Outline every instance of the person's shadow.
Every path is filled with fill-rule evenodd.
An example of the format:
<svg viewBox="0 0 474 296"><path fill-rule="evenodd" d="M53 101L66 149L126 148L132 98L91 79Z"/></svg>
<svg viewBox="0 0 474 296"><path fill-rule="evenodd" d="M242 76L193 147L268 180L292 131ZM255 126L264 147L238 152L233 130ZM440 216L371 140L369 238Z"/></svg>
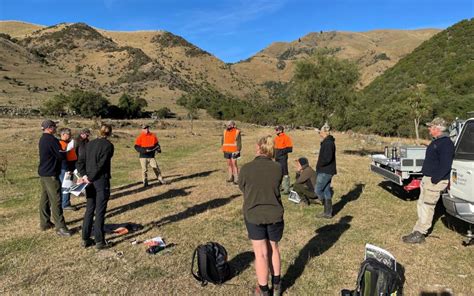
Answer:
<svg viewBox="0 0 474 296"><path fill-rule="evenodd" d="M333 216L337 215L344 207L349 202L357 200L361 195L364 189L365 185L365 184L361 183L357 183L354 188L351 189L351 190L341 197L340 201L339 201L333 205Z"/></svg>
<svg viewBox="0 0 474 296"><path fill-rule="evenodd" d="M232 275L231 278L233 278L239 275L249 267L250 267L251 262L253 262L255 258L255 257L254 253L250 251L246 251L233 257L230 261L228 261L232 271Z"/></svg>
<svg viewBox="0 0 474 296"><path fill-rule="evenodd" d="M353 217L351 216L344 216L336 223L323 226L316 230L316 235L308 241L306 245L301 249L297 257L294 261L288 268L282 279L282 290L283 292L294 285L296 281L303 273L307 263L314 257L319 256L331 248L343 234L346 231L350 228L350 223Z"/></svg>
<svg viewBox="0 0 474 296"><path fill-rule="evenodd" d="M138 231L122 236L109 238L110 240L115 239L114 244L116 245L125 241L130 240L138 236L145 234L151 230L156 227L162 227L166 225L187 219L195 216L207 211L221 207L228 204L236 198L240 196L240 194L234 194L227 197L219 198L208 201L192 206L181 212L169 215L158 220L150 222L142 226L144 227Z"/></svg>

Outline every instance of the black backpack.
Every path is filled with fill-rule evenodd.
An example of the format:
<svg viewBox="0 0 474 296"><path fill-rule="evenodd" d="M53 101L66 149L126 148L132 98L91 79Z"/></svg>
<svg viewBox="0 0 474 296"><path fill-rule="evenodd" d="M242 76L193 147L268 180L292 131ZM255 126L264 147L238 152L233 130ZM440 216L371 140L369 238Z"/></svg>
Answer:
<svg viewBox="0 0 474 296"><path fill-rule="evenodd" d="M216 284L221 284L231 277L231 271L230 266L227 261L227 251L223 246L215 242L210 242L198 246L193 253L191 271L192 275L204 286L209 282ZM194 272L195 260L197 255L197 274Z"/></svg>
<svg viewBox="0 0 474 296"><path fill-rule="evenodd" d="M351 293L352 296L391 296L400 295L402 282L400 276L396 271L374 258L368 258L362 262L358 276L356 290Z"/></svg>

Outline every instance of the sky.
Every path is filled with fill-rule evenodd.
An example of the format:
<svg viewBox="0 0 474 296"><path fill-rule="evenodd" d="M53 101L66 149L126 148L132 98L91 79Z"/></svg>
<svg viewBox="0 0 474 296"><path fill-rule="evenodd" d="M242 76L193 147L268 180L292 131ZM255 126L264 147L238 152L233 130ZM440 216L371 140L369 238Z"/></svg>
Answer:
<svg viewBox="0 0 474 296"><path fill-rule="evenodd" d="M312 0L180 0L9 0L0 0L0 20L18 20L48 26L63 22L84 22L97 28L116 31L165 30L182 37L226 62L235 62L246 59L275 42L279 41L290 42L311 32L328 31L354 31L359 32L377 29L395 29L446 28L463 19L469 19L474 17L474 0Z"/></svg>

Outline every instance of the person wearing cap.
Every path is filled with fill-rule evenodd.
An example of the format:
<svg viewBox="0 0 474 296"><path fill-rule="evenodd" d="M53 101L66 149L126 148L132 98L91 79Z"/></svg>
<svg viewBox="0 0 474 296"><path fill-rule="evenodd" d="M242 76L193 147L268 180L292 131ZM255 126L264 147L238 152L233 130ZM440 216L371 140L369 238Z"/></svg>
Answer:
<svg viewBox="0 0 474 296"><path fill-rule="evenodd" d="M224 154L224 157L227 161L228 177L226 181L230 183L238 184L239 170L237 160L241 155L241 131L237 128L234 121L228 121L226 124L226 128L223 133L221 140L221 148Z"/></svg>
<svg viewBox="0 0 474 296"><path fill-rule="evenodd" d="M155 152L161 153L161 148L158 139L155 134L151 133L149 129L149 125L143 123L141 133L136 139L134 149L139 153L139 157L142 170L142 178L143 186L146 187L148 186L148 165L152 168L158 180L162 184L168 184L169 182L165 181L162 176L161 171L155 159Z"/></svg>
<svg viewBox="0 0 474 296"><path fill-rule="evenodd" d="M82 229L82 246L85 248L95 245L97 249L103 249L107 247L104 235L104 227L105 215L110 194L111 164L111 160L114 154L114 146L108 139L112 133L112 126L104 123L100 128L98 138L91 141L85 146L85 150L81 153L77 163L78 170L82 177L79 182L87 183L86 192L86 210L84 214ZM94 240L91 239L92 227L94 223Z"/></svg>
<svg viewBox="0 0 474 296"><path fill-rule="evenodd" d="M424 243L426 235L431 227L436 205L439 199L441 194L448 186L451 168L454 156L454 145L446 133L446 122L441 118L437 117L427 124L429 132L433 139L427 148L425 153L425 157L421 171L423 175L420 187L420 194L417 203L417 209L418 219L411 233L402 237L403 242L408 243Z"/></svg>
<svg viewBox="0 0 474 296"><path fill-rule="evenodd" d="M330 133L330 127L326 122L318 131L321 140L320 149L316 166L316 182L315 193L318 198L324 205L324 211L317 217L331 219L332 217L332 202L333 190L331 186L333 176L337 174L336 163L336 153L335 138Z"/></svg>
<svg viewBox="0 0 474 296"><path fill-rule="evenodd" d="M41 194L39 206L40 222L40 229L44 231L54 227L58 235L65 237L71 236L71 232L67 228L61 205L61 186L59 178L61 170L61 164L65 157L58 140L54 135L56 131L56 123L50 120L44 120L41 125L43 133L39 141L39 160L38 173L40 177L41 189ZM52 216L54 224L50 221Z"/></svg>
<svg viewBox="0 0 474 296"><path fill-rule="evenodd" d="M311 201L315 199L316 197L314 190L316 182L316 174L314 170L309 165L308 159L304 157L295 160L296 166L296 178L295 182L293 186L293 190L298 194L307 205L309 205Z"/></svg>
<svg viewBox="0 0 474 296"><path fill-rule="evenodd" d="M62 161L60 177L60 181L63 183L65 178L71 178L74 170L75 170L75 165L77 160L77 156L74 146L69 150L67 150L69 144L72 139L71 134L71 129L67 128L63 128L59 130L60 136L60 142L61 148L66 154L66 158ZM62 206L63 210L75 211L78 209L71 205L70 198L70 193L63 193L68 188L61 188L62 196Z"/></svg>
<svg viewBox="0 0 474 296"><path fill-rule="evenodd" d="M280 125L275 127L276 135L274 142L274 155L275 161L281 165L282 171L283 176L282 185L283 194L289 194L290 186L290 181L288 169L288 154L293 151L293 146L292 141L290 137L284 133L284 128Z"/></svg>

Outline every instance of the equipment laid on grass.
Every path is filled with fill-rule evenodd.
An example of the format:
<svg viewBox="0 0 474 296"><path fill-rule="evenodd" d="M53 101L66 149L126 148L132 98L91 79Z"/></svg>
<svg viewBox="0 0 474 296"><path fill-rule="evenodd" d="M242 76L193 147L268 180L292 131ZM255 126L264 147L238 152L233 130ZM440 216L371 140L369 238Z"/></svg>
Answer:
<svg viewBox="0 0 474 296"><path fill-rule="evenodd" d="M215 242L209 242L203 245L199 245L194 251L192 259L191 272L194 278L200 282L203 287L209 282L216 284L222 284L231 277L231 271L229 263L227 261L227 251L223 246ZM197 256L197 273L194 272L195 260Z"/></svg>
<svg viewBox="0 0 474 296"><path fill-rule="evenodd" d="M288 200L293 202L296 203L300 203L301 201L301 199L297 192L293 190L290 190L290 192L288 196Z"/></svg>
<svg viewBox="0 0 474 296"><path fill-rule="evenodd" d="M341 295L346 296L380 296L378 295L390 296L401 295L402 285L402 281L400 276L396 269L397 264L394 256L385 250L370 244L366 244L365 253L365 260L362 262L357 279L356 285L356 289L352 291L346 290L341 290Z"/></svg>

